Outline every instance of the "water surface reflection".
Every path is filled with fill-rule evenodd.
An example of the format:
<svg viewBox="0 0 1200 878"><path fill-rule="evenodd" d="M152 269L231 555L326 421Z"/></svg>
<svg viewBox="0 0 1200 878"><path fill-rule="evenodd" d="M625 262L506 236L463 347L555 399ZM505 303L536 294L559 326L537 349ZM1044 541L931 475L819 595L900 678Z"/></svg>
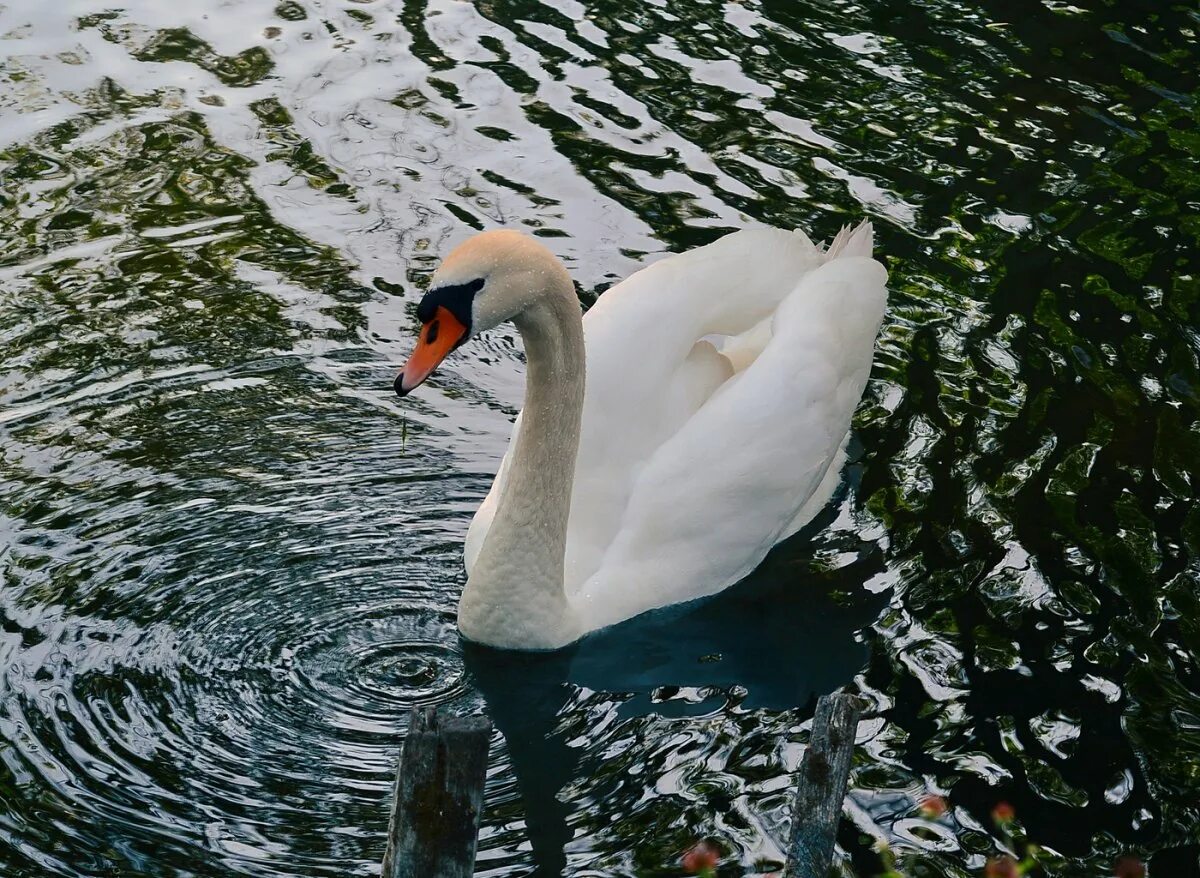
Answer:
<svg viewBox="0 0 1200 878"><path fill-rule="evenodd" d="M772 869L813 694L847 684L871 702L840 842L845 873L877 874L876 839L920 856L930 875L974 875L998 845L987 814L1003 798L1064 874L1103 874L1123 849L1149 855L1155 875L1196 873L1200 748L1200 507L1200 315L1197 12L1185 4L1014 2L614 2L306 0L251 4L85 1L0 7L0 868L7 875L371 875L380 859L392 763L412 704L491 711L498 724L480 857L488 874L668 875L691 840L712 834L724 843L730 875ZM635 620L549 659L464 650L453 627L462 534L501 454L522 389L519 345L510 331L474 343L403 409L390 394L391 376L411 344L411 309L439 256L472 229L511 225L536 233L568 263L586 302L640 265L752 222L805 227L821 238L864 213L874 220L892 277L892 297L846 489L816 527L779 549L758 576L712 601ZM936 825L917 816L917 801L931 789L948 795L953 810Z"/></svg>

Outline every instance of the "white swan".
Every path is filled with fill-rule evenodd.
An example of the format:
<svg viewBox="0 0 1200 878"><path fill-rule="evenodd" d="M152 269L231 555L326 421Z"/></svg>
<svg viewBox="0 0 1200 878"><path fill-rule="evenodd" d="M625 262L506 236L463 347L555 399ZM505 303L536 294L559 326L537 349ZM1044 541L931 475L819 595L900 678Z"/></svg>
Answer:
<svg viewBox="0 0 1200 878"><path fill-rule="evenodd" d="M865 222L852 232L844 228L827 250L813 245L803 233L761 228L733 233L709 245L661 260L604 293L584 317L563 264L534 239L510 230L482 232L453 250L437 271L417 313L423 325L417 346L394 385L401 397L423 382L448 353L474 335L511 319L523 337L528 370L525 406L490 492L472 521L464 550L468 579L459 603L459 631L469 639L504 648L539 650L562 647L587 633L650 609L715 593L751 573L773 545L805 525L828 501L838 482L850 419L865 387L886 302L886 271L871 256L873 229Z"/></svg>

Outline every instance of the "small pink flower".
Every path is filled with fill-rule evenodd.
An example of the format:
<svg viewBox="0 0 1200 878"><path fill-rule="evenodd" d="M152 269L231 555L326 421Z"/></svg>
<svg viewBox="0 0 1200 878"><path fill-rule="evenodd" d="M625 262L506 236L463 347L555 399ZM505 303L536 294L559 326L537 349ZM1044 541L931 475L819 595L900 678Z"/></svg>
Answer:
<svg viewBox="0 0 1200 878"><path fill-rule="evenodd" d="M1118 858L1115 862L1113 868L1113 873L1116 878L1145 878L1147 873L1145 864L1137 857L1133 855L1127 854Z"/></svg>
<svg viewBox="0 0 1200 878"><path fill-rule="evenodd" d="M1011 805L1005 801L1001 801L992 809L992 817L997 823L1006 824L1011 823L1015 818L1015 811Z"/></svg>
<svg viewBox="0 0 1200 878"><path fill-rule="evenodd" d="M1019 872L1017 863L1011 856L1003 855L989 860L985 867L984 874L985 878L1019 878Z"/></svg>
<svg viewBox="0 0 1200 878"><path fill-rule="evenodd" d="M932 820L942 816L948 811L948 804L944 797L936 795L928 795L921 800L919 808L920 813L924 818Z"/></svg>
<svg viewBox="0 0 1200 878"><path fill-rule="evenodd" d="M682 857L681 864L685 871L692 874L698 874L715 868L719 862L720 853L716 846L708 841L701 841L690 848Z"/></svg>

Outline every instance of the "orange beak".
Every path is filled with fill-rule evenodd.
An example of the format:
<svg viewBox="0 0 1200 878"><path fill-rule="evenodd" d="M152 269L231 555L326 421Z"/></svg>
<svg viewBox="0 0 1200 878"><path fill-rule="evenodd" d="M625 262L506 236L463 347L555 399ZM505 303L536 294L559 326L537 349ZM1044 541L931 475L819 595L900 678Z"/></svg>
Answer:
<svg viewBox="0 0 1200 878"><path fill-rule="evenodd" d="M468 328L445 307L439 306L435 311L433 318L424 324L415 349L394 382L394 388L399 396L405 396L427 379L448 354L464 340L469 332Z"/></svg>

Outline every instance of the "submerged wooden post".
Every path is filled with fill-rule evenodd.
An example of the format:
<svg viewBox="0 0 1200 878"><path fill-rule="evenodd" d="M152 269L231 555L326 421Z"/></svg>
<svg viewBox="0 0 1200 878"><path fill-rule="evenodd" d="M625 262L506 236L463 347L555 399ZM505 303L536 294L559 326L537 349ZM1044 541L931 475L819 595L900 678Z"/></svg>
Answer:
<svg viewBox="0 0 1200 878"><path fill-rule="evenodd" d="M398 768L382 878L470 878L473 874L492 724L486 717L438 717L434 708L414 709Z"/></svg>
<svg viewBox="0 0 1200 878"><path fill-rule="evenodd" d="M791 836L784 878L828 878L838 824L847 790L848 778L855 743L857 724L862 708L860 700L853 695L835 694L819 698L813 722L809 746L804 755L798 776Z"/></svg>

